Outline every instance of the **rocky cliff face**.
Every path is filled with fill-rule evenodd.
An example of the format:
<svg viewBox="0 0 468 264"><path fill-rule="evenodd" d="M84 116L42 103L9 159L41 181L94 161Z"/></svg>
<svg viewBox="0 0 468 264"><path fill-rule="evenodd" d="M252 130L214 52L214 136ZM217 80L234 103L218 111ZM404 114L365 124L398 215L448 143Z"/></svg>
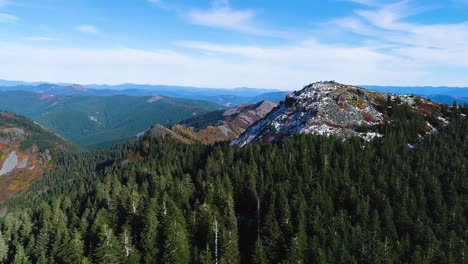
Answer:
<svg viewBox="0 0 468 264"><path fill-rule="evenodd" d="M390 101L398 105L404 105L418 112L426 120L427 132L431 132L439 126L444 124L445 120L440 114L440 105L416 96L392 95L366 90L358 87L331 82L319 82L306 86L302 90L288 94L285 101L263 119L259 121L238 138L232 142L232 145L243 146L249 143L256 142L267 143L280 140L298 134L339 135L345 137L357 136L369 140L373 138L382 136L373 129L390 120L388 113L391 109Z"/></svg>
<svg viewBox="0 0 468 264"><path fill-rule="evenodd" d="M65 149L71 146L58 136L36 124L20 116L5 112L0 112L0 201L19 194L25 191L33 181L53 166L53 159L57 157L59 152L66 151Z"/></svg>
<svg viewBox="0 0 468 264"><path fill-rule="evenodd" d="M220 111L184 121L179 125L174 126L170 129L157 124L143 135L155 138L169 138L176 141L184 143L191 143L200 142L206 144L213 144L222 141L235 139L253 124L264 117L279 104L267 101L263 101L256 104L240 105L225 111Z"/></svg>

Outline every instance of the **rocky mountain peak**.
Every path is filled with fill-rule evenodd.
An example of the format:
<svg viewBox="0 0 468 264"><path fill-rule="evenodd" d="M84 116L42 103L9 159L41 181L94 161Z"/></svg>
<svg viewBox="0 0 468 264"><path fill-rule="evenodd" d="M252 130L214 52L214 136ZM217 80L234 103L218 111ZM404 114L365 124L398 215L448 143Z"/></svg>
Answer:
<svg viewBox="0 0 468 264"><path fill-rule="evenodd" d="M420 97L391 95L367 90L359 87L332 82L318 82L306 86L301 90L289 94L284 102L268 115L251 127L242 135L231 144L242 146L248 143L255 142L267 143L300 133L326 135L338 135L346 137L358 136L369 140L382 135L374 132L357 132L368 129L360 129L375 127L382 124L388 117L386 113L386 103L389 96L394 99L398 98L400 103L419 111L421 107L430 108L439 108L439 106Z"/></svg>

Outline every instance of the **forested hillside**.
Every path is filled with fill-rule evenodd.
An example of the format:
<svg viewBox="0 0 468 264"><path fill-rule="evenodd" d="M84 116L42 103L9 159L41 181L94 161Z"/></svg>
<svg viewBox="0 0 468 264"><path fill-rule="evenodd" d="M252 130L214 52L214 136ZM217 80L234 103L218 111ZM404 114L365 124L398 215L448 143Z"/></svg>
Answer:
<svg viewBox="0 0 468 264"><path fill-rule="evenodd" d="M450 122L446 127L413 145L408 145L419 132L414 130L411 115L399 114L397 119L383 125L384 137L366 143L360 138L323 137L314 135L297 136L288 141L266 145L249 144L242 148L230 147L226 142L212 146L175 144L149 139L118 146L109 151L66 156L57 164L57 168L36 182L24 197L8 201L5 205L10 213L1 219L0 258L4 262L25 263L302 263L467 263L468 204L466 197L468 190L468 107L456 109L442 109Z"/></svg>
<svg viewBox="0 0 468 264"><path fill-rule="evenodd" d="M19 195L25 192L33 181L41 176L45 172L52 169L59 156L63 153L68 152L77 152L78 148L52 132L25 118L12 113L0 111L0 203L11 197Z"/></svg>
<svg viewBox="0 0 468 264"><path fill-rule="evenodd" d="M215 111L202 115L192 117L183 121L178 125L167 128L161 125L155 125L141 136L143 137L166 138L166 141L170 139L175 141L189 144L194 143L213 144L218 142L236 139L252 125L263 118L279 104L267 101L262 101L255 104L239 105L233 108L223 111Z"/></svg>
<svg viewBox="0 0 468 264"><path fill-rule="evenodd" d="M89 149L99 149L108 148L115 144L124 142L135 138L137 134L155 124L172 125L188 118L224 108L214 103L184 99L180 99L157 96L132 96L122 95L108 96L54 95L21 91L0 92L0 107L9 111L21 114L58 133L75 143Z"/></svg>

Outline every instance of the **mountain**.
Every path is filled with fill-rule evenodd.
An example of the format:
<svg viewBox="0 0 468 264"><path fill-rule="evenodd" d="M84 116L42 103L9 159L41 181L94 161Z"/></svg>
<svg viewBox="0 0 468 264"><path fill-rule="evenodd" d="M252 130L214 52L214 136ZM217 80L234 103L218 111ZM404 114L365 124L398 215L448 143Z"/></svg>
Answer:
<svg viewBox="0 0 468 264"><path fill-rule="evenodd" d="M460 105L468 105L468 97L457 97L446 95L428 95L427 98L432 101L440 103L449 104L453 104L454 102Z"/></svg>
<svg viewBox="0 0 468 264"><path fill-rule="evenodd" d="M424 96L433 95L446 95L456 97L468 97L468 87L447 87L443 86L439 87L429 86L385 86L365 85L361 85L361 87L372 90L382 92L388 93L403 94L411 94Z"/></svg>
<svg viewBox="0 0 468 264"><path fill-rule="evenodd" d="M353 86L341 84L334 82L320 82L306 86L302 90L289 94L284 102L268 115L251 127L237 139L233 141L232 145L244 146L249 143L256 142L268 143L301 134L339 135L345 137L358 136L367 140L382 136L381 126L385 123L395 121L402 109L407 108L417 116L413 119L420 121L415 128L415 132L430 133L445 125L445 120L441 113L441 105L416 96L398 95L380 93Z"/></svg>
<svg viewBox="0 0 468 264"><path fill-rule="evenodd" d="M19 90L33 92L42 92L53 95L76 95L99 96L130 95L128 96L162 96L214 102L227 107L232 107L239 104L250 104L265 100L276 102L282 101L288 92L272 89L242 88L226 89L228 88L208 88L181 86L159 85L126 84L114 85L84 85L60 83L43 83L39 82L31 83L16 81L10 81L0 80L0 91L15 91ZM440 103L453 103L454 101L462 105L468 102L468 87L444 87L422 86L389 86L361 85L360 87L380 92L411 95L418 95Z"/></svg>
<svg viewBox="0 0 468 264"><path fill-rule="evenodd" d="M23 91L41 93L52 95L74 95L97 96L113 96L118 95L141 96L161 96L194 100L200 100L213 102L224 106L231 107L239 104L254 103L264 100L278 101L284 98L286 92L270 89L244 88L227 89L221 88L211 88L189 87L175 86L153 85L124 84L115 86L103 85L89 85L67 84L33 83L35 84L21 83L4 81L4 86L0 80L0 91Z"/></svg>
<svg viewBox="0 0 468 264"><path fill-rule="evenodd" d="M1 80L0 81L0 87L8 87L12 86L27 85L37 85L41 84L40 82L28 83L29 82L19 81Z"/></svg>
<svg viewBox="0 0 468 264"><path fill-rule="evenodd" d="M22 194L29 186L32 182L47 171L52 169L62 153L78 149L67 142L60 136L25 118L11 113L2 111L0 114L0 201L3 201L10 197Z"/></svg>
<svg viewBox="0 0 468 264"><path fill-rule="evenodd" d="M286 141L263 145L259 143L250 144L242 148L229 146L227 142L212 145L175 143L160 139L146 138L116 146L108 150L66 155L54 168L32 184L24 195L7 201L1 206L4 217L0 217L0 262L11 263L281 263L466 263L468 219L467 181L468 169L468 107L441 107L442 114L447 117L447 126L421 140L416 148L409 148L406 139L413 136L416 125L422 121L412 107L404 107L405 103L395 102L390 105L394 122L384 122L383 137L365 143L359 138L326 137L318 135L298 135ZM351 98L356 88L349 87Z"/></svg>
<svg viewBox="0 0 468 264"><path fill-rule="evenodd" d="M187 143L191 143L200 142L204 144L211 144L222 141L235 139L253 124L264 117L274 108L279 104L268 101L262 101L258 103L247 105L239 105L231 109L211 112L204 115L193 117L183 121L169 129L161 125L154 126L143 134L148 137L157 138L169 138L178 142Z"/></svg>
<svg viewBox="0 0 468 264"><path fill-rule="evenodd" d="M378 86L364 85L361 87L368 89L381 92L398 94L417 95L430 99L432 101L440 103L451 104L455 102L461 105L468 104L468 87L444 87L422 86L409 87L389 86Z"/></svg>
<svg viewBox="0 0 468 264"><path fill-rule="evenodd" d="M110 96L51 95L51 94L20 91L0 92L0 108L27 116L44 126L53 130L75 143L90 149L105 148L117 143L133 138L135 134L157 123L165 125L172 125L195 115L200 115L224 108L211 102L180 99L157 96L142 96L138 97L122 95Z"/></svg>
<svg viewBox="0 0 468 264"><path fill-rule="evenodd" d="M205 100L212 102L214 102L227 107L231 107L242 104L253 104L262 101L281 102L287 94L287 92L269 92L258 95L249 97L247 96L224 95L211 96L205 97Z"/></svg>

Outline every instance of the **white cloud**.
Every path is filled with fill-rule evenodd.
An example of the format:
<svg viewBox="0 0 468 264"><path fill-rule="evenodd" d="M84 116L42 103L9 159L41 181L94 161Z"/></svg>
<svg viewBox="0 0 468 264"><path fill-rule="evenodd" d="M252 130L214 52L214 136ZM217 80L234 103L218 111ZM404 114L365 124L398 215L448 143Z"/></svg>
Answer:
<svg viewBox="0 0 468 264"><path fill-rule="evenodd" d="M206 11L196 10L192 11L188 14L188 18L191 23L205 26L223 28L248 33L258 31L252 26L253 18L255 17L255 13L252 11L241 11L233 10L228 7L224 7L222 8L217 8L210 10Z"/></svg>
<svg viewBox="0 0 468 264"><path fill-rule="evenodd" d="M352 2L358 4L369 6L374 6L378 5L378 2L375 0L341 0L339 1Z"/></svg>
<svg viewBox="0 0 468 264"><path fill-rule="evenodd" d="M106 83L113 84L130 82L143 83L184 85L191 85L207 87L268 87L292 90L301 88L304 84L320 80L334 80L352 84L431 85L460 85L468 83L468 76L461 76L456 80L440 74L440 83L429 83L426 78L433 74L419 64L403 58L380 53L368 47L352 47L322 44L312 39L307 41L274 47L233 45L223 45L199 42L185 42L178 45L200 51L199 53L185 53L168 50L103 49L43 48L32 45L28 46L15 44L0 43L0 65L10 65L0 68L0 78L30 81L69 82L78 83Z"/></svg>
<svg viewBox="0 0 468 264"><path fill-rule="evenodd" d="M384 5L376 9L370 10L357 10L356 14L373 25L383 29L390 30L401 30L407 27L407 25L401 22L401 20L422 11L415 8L410 7L408 1L400 1L402 2L391 3L393 4Z"/></svg>
<svg viewBox="0 0 468 264"><path fill-rule="evenodd" d="M248 34L268 36L282 38L287 38L289 34L284 32L276 31L267 29L259 25L256 21L257 13L253 10L238 10L231 7L228 0L216 0L212 2L212 8L207 10L201 10L197 9L189 11L185 16L188 21L193 24L198 25L215 28L219 28Z"/></svg>
<svg viewBox="0 0 468 264"><path fill-rule="evenodd" d="M90 34L100 34L101 32L96 26L92 25L80 25L75 28L75 29L80 32Z"/></svg>
<svg viewBox="0 0 468 264"><path fill-rule="evenodd" d="M59 39L55 38L42 36L29 36L31 37L26 37L25 40L32 41L55 41Z"/></svg>
<svg viewBox="0 0 468 264"><path fill-rule="evenodd" d="M326 24L326 30L349 34L360 34L361 42L350 44L325 44L316 38L304 37L302 41L286 41L281 44L257 45L227 45L218 43L189 40L177 43L177 50L98 49L84 48L42 48L35 45L21 45L9 43L0 43L0 65L9 65L0 69L0 79L21 79L27 81L40 81L86 83L107 83L112 84L129 82L161 84L190 85L209 87L266 87L286 89L300 89L304 84L320 80L334 80L352 84L468 86L468 65L468 21L454 24L418 24L407 19L421 9L411 7L408 1L376 6L361 7L351 15ZM218 0L209 11L199 11L198 24L255 34L265 31L255 26L256 13L252 11L232 10L226 0Z"/></svg>
<svg viewBox="0 0 468 264"><path fill-rule="evenodd" d="M425 10L422 8L411 6L409 1L402 1L366 10L357 10L354 16L336 20L331 23L344 30L358 34L369 40L373 41L374 45L383 46L387 46L385 52L390 55L403 58L427 68L432 67L441 67L451 71L458 67L463 67L468 71L468 26L468 21L451 24L420 24L413 22L408 22L406 19Z"/></svg>
<svg viewBox="0 0 468 264"><path fill-rule="evenodd" d="M4 13L0 13L0 23L14 23L18 21L19 19L18 17L10 14Z"/></svg>

